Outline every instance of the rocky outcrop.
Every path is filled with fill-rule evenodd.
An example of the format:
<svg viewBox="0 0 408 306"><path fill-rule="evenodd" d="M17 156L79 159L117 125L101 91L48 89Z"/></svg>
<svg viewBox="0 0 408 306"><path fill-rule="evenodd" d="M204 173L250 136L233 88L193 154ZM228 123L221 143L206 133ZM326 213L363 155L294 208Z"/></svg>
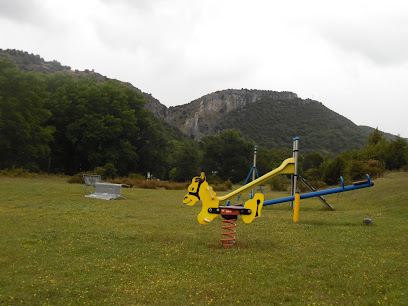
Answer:
<svg viewBox="0 0 408 306"><path fill-rule="evenodd" d="M239 90L233 89L228 89L212 93L195 100L188 104L170 108L164 119L169 123L179 128L182 132L195 139L199 139L203 136L213 134L216 132L214 128L222 119L225 115L232 111L242 108L248 104L256 102L263 97L267 97L278 100L290 100L297 99L297 94L290 92L280 92L260 90L253 90L243 89Z"/></svg>

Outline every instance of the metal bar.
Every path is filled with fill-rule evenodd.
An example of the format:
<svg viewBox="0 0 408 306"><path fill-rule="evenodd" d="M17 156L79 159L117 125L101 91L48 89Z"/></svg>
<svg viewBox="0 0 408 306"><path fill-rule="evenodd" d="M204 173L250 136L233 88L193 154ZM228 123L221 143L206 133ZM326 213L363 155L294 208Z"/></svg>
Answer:
<svg viewBox="0 0 408 306"><path fill-rule="evenodd" d="M254 157L253 161L252 176L252 180L253 182L256 178L254 169L256 169L256 165L257 149L258 148L255 144L254 149ZM251 191L251 199L255 198L254 197L255 192L255 188L252 188Z"/></svg>
<svg viewBox="0 0 408 306"><path fill-rule="evenodd" d="M252 167L248 174L246 179L243 185L244 187L248 182L250 177L253 172L254 169ZM240 200L241 194L239 194L237 200L238 201Z"/></svg>
<svg viewBox="0 0 408 306"><path fill-rule="evenodd" d="M375 184L369 180L368 180L364 183L356 184L352 185L344 186L342 182L342 187L340 187L324 190L318 191L302 194L300 195L300 199L305 199L330 194L337 193L354 190L364 188L371 187ZM294 201L295 197L296 196L291 196L287 197L264 201L263 206L265 206L277 204L292 201Z"/></svg>
<svg viewBox="0 0 408 306"><path fill-rule="evenodd" d="M257 168L255 168L256 173L256 177L259 178L259 174ZM263 193L262 186L263 185L259 185L260 189L260 192Z"/></svg>
<svg viewBox="0 0 408 306"><path fill-rule="evenodd" d="M317 190L307 182L303 177L299 176L298 176L300 181L307 187L309 188L309 190L313 191L313 192ZM322 196L318 196L319 200L324 204L330 209L334 211L336 209L328 203L327 202Z"/></svg>
<svg viewBox="0 0 408 306"><path fill-rule="evenodd" d="M294 160L293 158L289 158L285 160L284 160L281 165L277 168L269 172L255 180L249 183L248 184L237 189L224 196L222 196L218 197L220 203L224 203L225 202L233 197L237 196L242 193L252 189L253 186L257 186L265 182L273 177L277 175L284 174L289 174L293 173L294 169Z"/></svg>
<svg viewBox="0 0 408 306"><path fill-rule="evenodd" d="M291 196L294 196L297 190L297 186L298 166L298 147L299 137L295 137L293 140L293 156L295 163L294 172L291 178ZM291 201L290 206L292 209L293 207L293 201Z"/></svg>

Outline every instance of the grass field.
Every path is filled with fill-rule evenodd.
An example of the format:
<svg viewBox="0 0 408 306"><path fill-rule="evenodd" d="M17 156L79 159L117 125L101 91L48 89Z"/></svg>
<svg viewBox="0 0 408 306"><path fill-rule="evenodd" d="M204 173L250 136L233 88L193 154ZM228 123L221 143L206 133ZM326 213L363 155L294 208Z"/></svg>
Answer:
<svg viewBox="0 0 408 306"><path fill-rule="evenodd" d="M316 199L302 200L300 204L300 223L292 223L292 212L286 203L263 208L263 216L249 225L238 220L236 245L232 248L221 247L221 217L216 218L211 224L204 226L198 224L196 217L201 208L201 202L192 207L181 204L185 191L122 189L126 200L108 201L84 198L82 185L68 184L64 178L20 178L0 177L0 304L45 304L56 305L79 304L117 305L140 304L188 305L195 304L241 304L252 305L273 304L408 305L408 299L408 218L408 173L391 173L375 181L374 187L325 197L337 210L329 211ZM287 195L266 192L266 200ZM363 218L372 218L373 226L362 226Z"/></svg>

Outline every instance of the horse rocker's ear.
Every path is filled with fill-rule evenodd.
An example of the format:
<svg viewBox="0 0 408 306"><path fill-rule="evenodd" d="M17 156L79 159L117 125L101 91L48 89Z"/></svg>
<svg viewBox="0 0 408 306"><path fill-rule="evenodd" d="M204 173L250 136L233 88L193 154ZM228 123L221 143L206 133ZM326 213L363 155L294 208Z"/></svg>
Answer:
<svg viewBox="0 0 408 306"><path fill-rule="evenodd" d="M201 172L201 176L200 179L202 182L206 181L206 177L204 172Z"/></svg>

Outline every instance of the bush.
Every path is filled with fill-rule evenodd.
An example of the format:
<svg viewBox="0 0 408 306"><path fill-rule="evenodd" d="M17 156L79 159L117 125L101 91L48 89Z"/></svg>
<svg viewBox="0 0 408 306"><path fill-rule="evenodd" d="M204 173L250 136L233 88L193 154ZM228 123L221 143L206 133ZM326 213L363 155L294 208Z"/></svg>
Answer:
<svg viewBox="0 0 408 306"><path fill-rule="evenodd" d="M216 184L213 186L213 190L216 191L228 191L229 189L227 185L223 184Z"/></svg>
<svg viewBox="0 0 408 306"><path fill-rule="evenodd" d="M382 175L385 170L385 164L375 159L370 159L368 160L350 160L347 165L346 170L346 174L349 179L354 180L365 178L365 175L368 174L373 177L377 177Z"/></svg>
<svg viewBox="0 0 408 306"><path fill-rule="evenodd" d="M84 184L83 175L81 174L76 174L76 175L69 177L67 181L69 183L73 183Z"/></svg>
<svg viewBox="0 0 408 306"><path fill-rule="evenodd" d="M231 189L233 185L230 179L228 179L224 184L227 186L229 190Z"/></svg>
<svg viewBox="0 0 408 306"><path fill-rule="evenodd" d="M219 176L215 175L209 175L211 176L207 176L207 182L211 185L215 185L222 184L223 182L221 178Z"/></svg>
<svg viewBox="0 0 408 306"><path fill-rule="evenodd" d="M135 179L144 180L145 178L143 175L135 173L130 173L128 177L130 178L128 179Z"/></svg>
<svg viewBox="0 0 408 306"><path fill-rule="evenodd" d="M271 179L269 184L271 191L287 191L290 185L290 181L287 177L283 175L279 175Z"/></svg>
<svg viewBox="0 0 408 306"><path fill-rule="evenodd" d="M32 173L30 173L27 169L21 168L16 168L14 167L10 169L5 169L0 171L0 175L2 175L14 177L26 177L36 175Z"/></svg>
<svg viewBox="0 0 408 306"><path fill-rule="evenodd" d="M319 169L315 168L309 168L305 173L305 177L310 180L314 179L318 179L320 176Z"/></svg>
<svg viewBox="0 0 408 306"><path fill-rule="evenodd" d="M231 189L233 185L230 179L226 180L228 181L222 182L222 180L217 176L213 176L208 183L213 187L214 191L227 191Z"/></svg>
<svg viewBox="0 0 408 306"><path fill-rule="evenodd" d="M311 179L313 180L308 180L307 183L315 189L318 190L324 189L328 186L327 185L324 181L316 179ZM302 193L309 192L310 192L310 190L305 184L300 181L298 181L297 187Z"/></svg>
<svg viewBox="0 0 408 306"><path fill-rule="evenodd" d="M94 169L94 172L98 175L100 175L102 179L115 179L113 178L117 177L117 170L114 165L113 163L106 163L104 167L98 167Z"/></svg>
<svg viewBox="0 0 408 306"><path fill-rule="evenodd" d="M332 161L325 165L323 172L323 181L329 185L337 185L340 180L340 176L344 173L345 173L345 170L347 163L344 156L338 156Z"/></svg>

